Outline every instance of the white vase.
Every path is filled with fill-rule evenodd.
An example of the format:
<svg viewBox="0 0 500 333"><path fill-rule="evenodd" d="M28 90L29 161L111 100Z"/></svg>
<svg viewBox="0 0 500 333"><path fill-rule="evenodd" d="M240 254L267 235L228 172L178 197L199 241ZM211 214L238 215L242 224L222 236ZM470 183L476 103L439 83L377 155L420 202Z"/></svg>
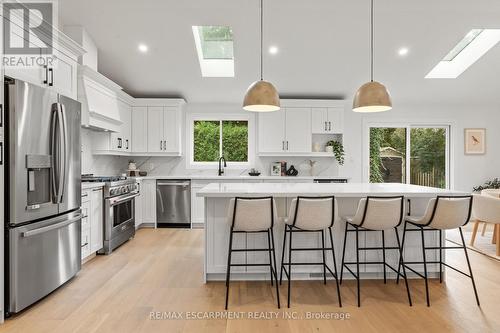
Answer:
<svg viewBox="0 0 500 333"><path fill-rule="evenodd" d="M326 146L325 148L325 152L333 153L333 147L331 146Z"/></svg>

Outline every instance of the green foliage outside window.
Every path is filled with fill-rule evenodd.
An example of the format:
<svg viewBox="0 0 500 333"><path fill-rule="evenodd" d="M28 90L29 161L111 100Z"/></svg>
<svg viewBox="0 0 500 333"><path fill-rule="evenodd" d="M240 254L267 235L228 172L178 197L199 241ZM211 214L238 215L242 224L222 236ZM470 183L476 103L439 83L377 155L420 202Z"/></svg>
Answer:
<svg viewBox="0 0 500 333"><path fill-rule="evenodd" d="M194 162L208 162L217 161L219 157L220 153L220 142L220 121L194 121Z"/></svg>
<svg viewBox="0 0 500 333"><path fill-rule="evenodd" d="M248 121L194 121L194 150L193 154L195 162L217 162L221 155L221 151L227 162L248 162ZM222 142L219 141L222 133Z"/></svg>
<svg viewBox="0 0 500 333"><path fill-rule="evenodd" d="M222 121L222 147L223 155L227 161L240 162L244 162L248 161L248 121Z"/></svg>

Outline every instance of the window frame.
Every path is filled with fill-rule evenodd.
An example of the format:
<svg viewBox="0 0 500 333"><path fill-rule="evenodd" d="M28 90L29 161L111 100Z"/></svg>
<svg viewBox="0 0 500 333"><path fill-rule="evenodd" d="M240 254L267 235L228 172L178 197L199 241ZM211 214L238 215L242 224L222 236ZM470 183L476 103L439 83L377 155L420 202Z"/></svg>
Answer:
<svg viewBox="0 0 500 333"><path fill-rule="evenodd" d="M411 184L410 173L411 148L410 137L412 128L446 128L446 152L447 160L445 165L446 183L445 189L454 190L454 170L452 167L454 164L454 146L453 133L454 123L447 121L428 121L430 122L412 121L380 122L364 121L363 124L362 147L363 145L362 170L362 178L363 182L370 183L370 128L406 128L406 150L407 152L405 162L407 166L405 172L406 184Z"/></svg>
<svg viewBox="0 0 500 333"><path fill-rule="evenodd" d="M250 153L254 151L255 136L254 138L254 126L253 117L248 114L240 114L230 113L226 114L204 113L198 113L196 114L192 114L187 117L188 136L187 155L188 155L187 162L187 167L190 169L213 169L218 167L218 162L200 162L194 161L194 121L217 121L221 122L226 121L247 121L248 125L248 150L247 154L248 158L248 162L235 162L227 161L227 169L246 169L254 164L254 154ZM222 136L220 142L222 146Z"/></svg>

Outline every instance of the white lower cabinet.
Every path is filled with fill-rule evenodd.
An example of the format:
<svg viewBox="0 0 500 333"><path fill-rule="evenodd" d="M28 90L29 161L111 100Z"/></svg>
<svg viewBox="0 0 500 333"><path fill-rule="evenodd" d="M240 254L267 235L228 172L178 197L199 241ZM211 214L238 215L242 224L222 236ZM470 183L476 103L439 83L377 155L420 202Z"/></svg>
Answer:
<svg viewBox="0 0 500 333"><path fill-rule="evenodd" d="M81 238L81 259L84 260L91 255L102 249L103 245L103 191L102 186L98 188L90 189L86 189L82 191L82 214L81 231L82 229Z"/></svg>
<svg viewBox="0 0 500 333"><path fill-rule="evenodd" d="M139 195L135 199L134 215L135 223L135 228L138 229L143 222L143 204L144 206L143 200L143 196L144 198L142 191L143 191L142 186L143 182L141 180L137 180L137 186L139 190Z"/></svg>
<svg viewBox="0 0 500 333"><path fill-rule="evenodd" d="M156 225L156 179L146 179L142 181L141 193L142 201L142 208L143 212L142 217L142 223L147 224L151 224Z"/></svg>
<svg viewBox="0 0 500 333"><path fill-rule="evenodd" d="M92 189L91 195L90 232L91 230L90 237L90 250L92 254L103 248L103 188Z"/></svg>
<svg viewBox="0 0 500 333"><path fill-rule="evenodd" d="M197 197L197 193L205 186L211 182L209 181L191 181L191 221L192 227L198 227L204 225L205 221L205 199L202 197Z"/></svg>

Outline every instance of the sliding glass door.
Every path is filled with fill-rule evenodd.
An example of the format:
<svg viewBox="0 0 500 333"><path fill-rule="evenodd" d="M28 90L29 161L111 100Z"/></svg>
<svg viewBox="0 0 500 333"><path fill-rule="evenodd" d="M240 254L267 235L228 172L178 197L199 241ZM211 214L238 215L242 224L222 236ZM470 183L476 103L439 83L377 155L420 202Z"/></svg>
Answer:
<svg viewBox="0 0 500 333"><path fill-rule="evenodd" d="M403 183L443 188L449 188L449 126L369 126L369 176L370 182Z"/></svg>

